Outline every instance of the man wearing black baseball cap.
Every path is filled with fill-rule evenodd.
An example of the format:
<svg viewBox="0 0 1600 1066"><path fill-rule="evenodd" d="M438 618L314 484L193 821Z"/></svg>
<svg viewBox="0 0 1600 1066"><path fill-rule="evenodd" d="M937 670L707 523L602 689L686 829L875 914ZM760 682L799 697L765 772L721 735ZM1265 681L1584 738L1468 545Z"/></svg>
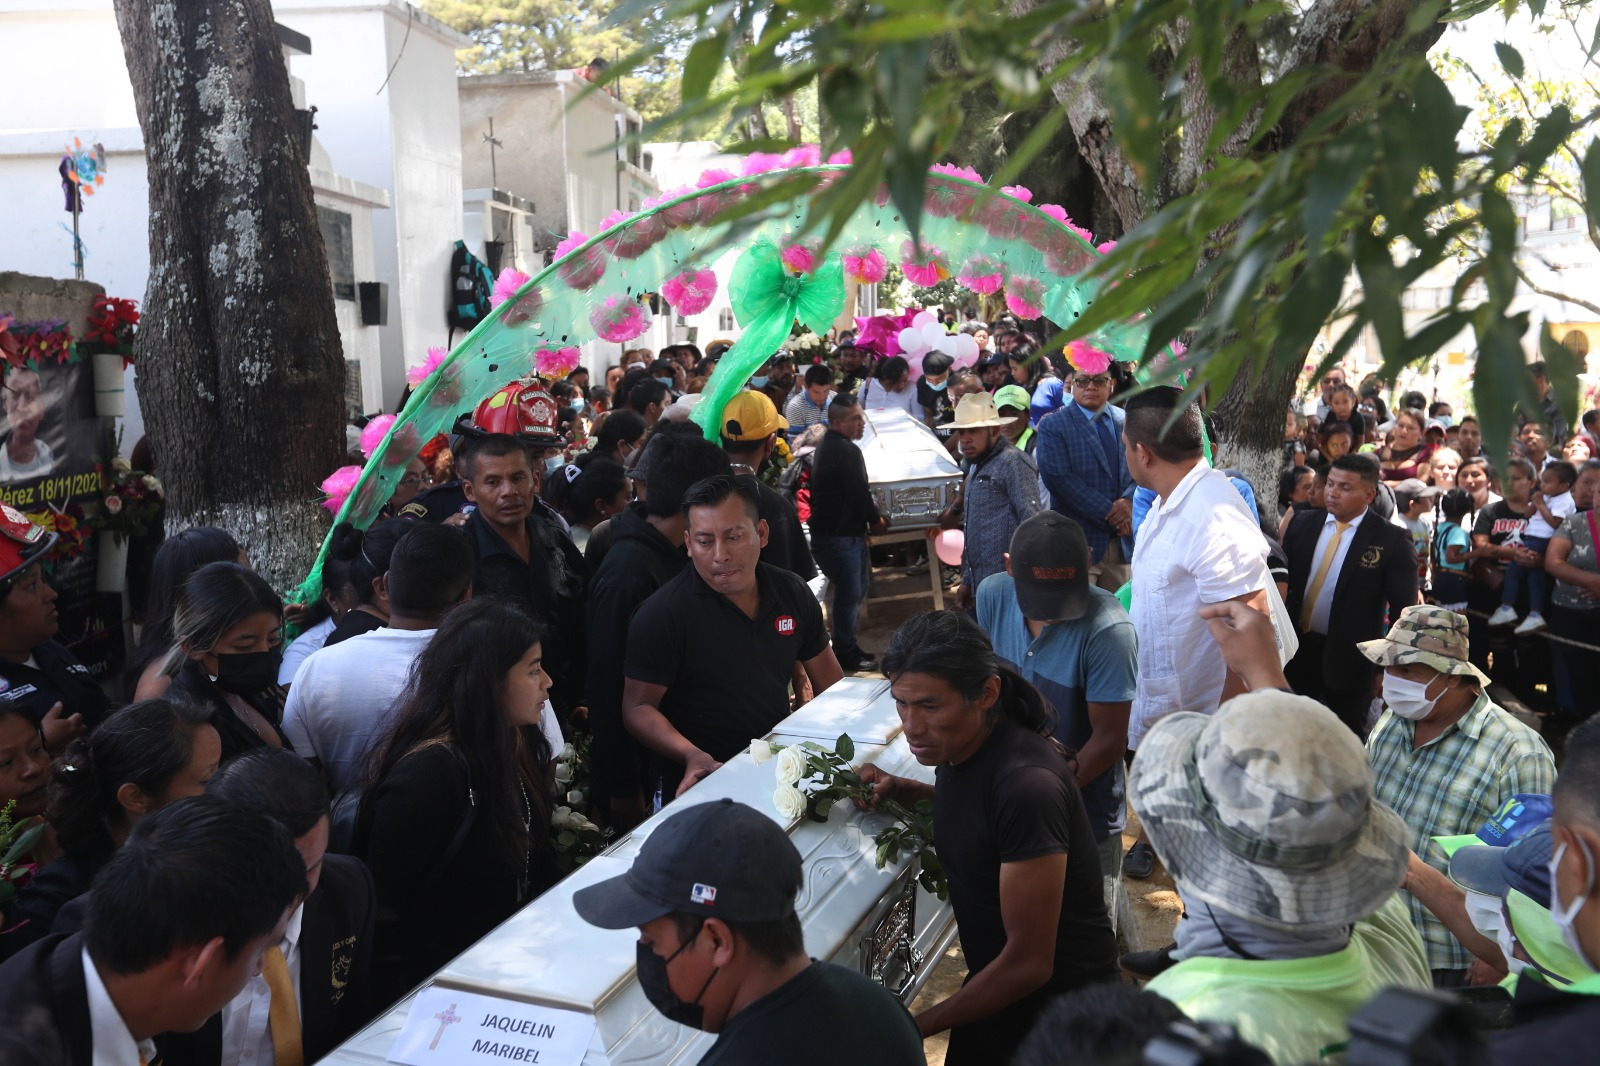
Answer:
<svg viewBox="0 0 1600 1066"><path fill-rule="evenodd" d="M1005 573L987 577L977 589L977 617L999 656L1039 690L1057 711L1055 737L1078 753L1075 775L1099 850L1108 910L1113 899L1125 813L1124 755L1129 711L1137 685L1137 640L1131 619L1113 594L1089 583L1090 553L1081 526L1060 513L1048 509L1022 521L1011 538Z"/></svg>
<svg viewBox="0 0 1600 1066"><path fill-rule="evenodd" d="M700 1066L812 1066L816 1063L921 1066L925 1061L919 1031L902 1004L883 988L851 969L809 959L794 901L802 880L802 860L788 836L773 820L743 804L723 799L689 807L667 818L645 841L629 872L575 892L574 905L583 920L605 929L640 928L637 950L639 984L650 1001L667 1019L720 1035Z"/></svg>

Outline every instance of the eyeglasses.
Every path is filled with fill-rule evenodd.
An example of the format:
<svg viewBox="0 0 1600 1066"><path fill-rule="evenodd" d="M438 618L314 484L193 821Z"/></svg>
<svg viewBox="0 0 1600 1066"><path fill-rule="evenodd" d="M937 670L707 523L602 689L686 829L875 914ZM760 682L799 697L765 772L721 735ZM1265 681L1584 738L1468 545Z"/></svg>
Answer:
<svg viewBox="0 0 1600 1066"><path fill-rule="evenodd" d="M1330 376L1323 379L1322 384L1327 385L1339 385L1344 383L1341 377Z"/></svg>
<svg viewBox="0 0 1600 1066"><path fill-rule="evenodd" d="M432 478L424 475L411 475L409 474L404 476L399 480L398 485L404 487L432 486Z"/></svg>
<svg viewBox="0 0 1600 1066"><path fill-rule="evenodd" d="M1075 377L1073 383L1075 387L1104 387L1110 384L1111 378L1107 375L1099 375L1097 376L1081 376Z"/></svg>

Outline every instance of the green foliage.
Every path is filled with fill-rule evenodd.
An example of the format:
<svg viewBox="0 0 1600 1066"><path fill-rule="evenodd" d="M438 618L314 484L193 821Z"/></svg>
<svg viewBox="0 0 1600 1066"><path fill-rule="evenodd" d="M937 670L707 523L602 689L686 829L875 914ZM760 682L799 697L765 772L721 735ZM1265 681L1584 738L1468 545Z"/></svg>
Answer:
<svg viewBox="0 0 1600 1066"><path fill-rule="evenodd" d="M731 62L738 76L685 99L644 136L695 135L768 98L817 86L824 115L824 152L853 149L852 177L816 192L812 215L829 236L882 188L916 234L928 165L945 158L965 134L964 99L991 90L1002 113L1049 106L990 183L1008 184L1058 137L1071 107L1081 150L1128 231L1095 271L1101 291L1066 336L1082 336L1148 314L1153 327L1145 354L1145 377L1190 371L1190 385L1221 395L1236 378L1276 380L1300 364L1354 274L1362 288L1325 360L1338 360L1369 328L1379 341L1386 375L1429 355L1465 327L1473 330L1480 350L1477 405L1489 441L1509 427L1513 404L1531 393L1522 348L1528 318L1508 314L1517 283L1515 218L1503 190L1530 180L1561 147L1591 136L1596 114L1555 107L1506 123L1483 149L1462 138L1468 114L1426 59L1448 9L1442 0L1387 0L1368 4L1151 0L1104 5L1068 0L1026 0L1003 15L979 0L898 0L888 6L856 0L802 0L762 10L694 0L668 0L659 10L694 27L686 85L712 86L702 71ZM1446 306L1419 323L1407 322L1401 301L1407 287L1459 250L1462 236L1477 226L1487 236ZM1161 346L1182 334L1190 346L1182 368L1159 362ZM1509 0L1450 8L1451 19L1518 6ZM622 16L654 10L642 0L622 0ZM949 72L932 75L935 54L954 56ZM1509 47L1498 54L1509 72L1524 62ZM804 189L775 190L769 205Z"/></svg>
<svg viewBox="0 0 1600 1066"><path fill-rule="evenodd" d="M42 835L46 827L42 819L31 819L21 822L13 821L16 803L13 799L0 808L0 911L9 906L20 888L32 875L34 866L23 862Z"/></svg>

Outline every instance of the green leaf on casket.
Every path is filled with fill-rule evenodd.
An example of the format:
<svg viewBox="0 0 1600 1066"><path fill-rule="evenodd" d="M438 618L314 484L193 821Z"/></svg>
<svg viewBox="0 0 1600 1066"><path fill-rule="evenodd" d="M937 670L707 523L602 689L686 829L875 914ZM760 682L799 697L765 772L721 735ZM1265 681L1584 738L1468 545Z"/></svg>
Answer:
<svg viewBox="0 0 1600 1066"><path fill-rule="evenodd" d="M557 843L563 847L571 847L576 844L578 839L576 835L569 831L563 830L557 837Z"/></svg>
<svg viewBox="0 0 1600 1066"><path fill-rule="evenodd" d="M855 755L855 747L852 739L846 734L841 734L836 741L835 752L839 757L847 762L852 761Z"/></svg>

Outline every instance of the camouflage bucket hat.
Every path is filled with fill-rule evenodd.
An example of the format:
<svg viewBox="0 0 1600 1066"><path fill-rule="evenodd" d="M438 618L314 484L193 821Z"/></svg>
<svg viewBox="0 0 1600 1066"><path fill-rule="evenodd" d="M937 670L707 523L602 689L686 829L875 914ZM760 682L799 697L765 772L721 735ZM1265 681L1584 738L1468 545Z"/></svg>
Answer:
<svg viewBox="0 0 1600 1066"><path fill-rule="evenodd" d="M1384 637L1359 643L1358 648L1369 660L1380 666L1420 663L1447 674L1470 675L1487 687L1491 679L1469 662L1468 619L1463 615L1433 605L1414 605L1404 608L1399 618Z"/></svg>
<svg viewBox="0 0 1600 1066"><path fill-rule="evenodd" d="M1157 852L1185 896L1255 923L1281 929L1354 923L1375 911L1400 887L1407 866L1410 832L1399 815L1373 798L1373 777L1365 752L1355 735L1329 710L1309 698L1273 691L1239 695L1211 716L1183 712L1161 719L1142 742L1128 779L1129 797Z"/></svg>

